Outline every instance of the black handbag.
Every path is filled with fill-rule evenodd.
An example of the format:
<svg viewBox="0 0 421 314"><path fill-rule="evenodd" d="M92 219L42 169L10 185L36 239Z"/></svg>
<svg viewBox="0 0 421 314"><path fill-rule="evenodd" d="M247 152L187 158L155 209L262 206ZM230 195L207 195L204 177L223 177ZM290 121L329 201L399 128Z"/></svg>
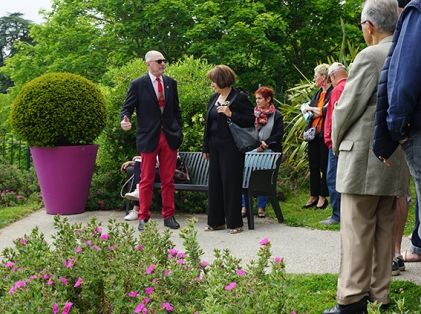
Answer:
<svg viewBox="0 0 421 314"><path fill-rule="evenodd" d="M236 124L229 118L227 118L227 123L234 141L239 151L243 153L253 150L260 146L260 142L258 137L258 133L255 127L241 127ZM236 98L238 94L237 92L229 103L228 106L233 103Z"/></svg>
<svg viewBox="0 0 421 314"><path fill-rule="evenodd" d="M255 127L247 127L243 128L234 123L231 119L226 119L231 133L235 143L239 151L243 153L250 151L256 148L260 145L260 141L258 139L258 133Z"/></svg>

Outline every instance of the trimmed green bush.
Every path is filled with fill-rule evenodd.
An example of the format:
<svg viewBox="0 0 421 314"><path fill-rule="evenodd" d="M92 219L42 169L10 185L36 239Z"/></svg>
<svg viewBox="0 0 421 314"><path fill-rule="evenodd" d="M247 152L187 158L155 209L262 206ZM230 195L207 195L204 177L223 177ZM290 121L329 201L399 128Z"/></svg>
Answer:
<svg viewBox="0 0 421 314"><path fill-rule="evenodd" d="M106 110L105 99L98 87L92 82L81 76L69 73L48 73L33 80L24 85L12 105L10 116L10 123L15 132L21 136L31 146L51 147L55 146L87 144L94 142L105 126L106 120Z"/></svg>

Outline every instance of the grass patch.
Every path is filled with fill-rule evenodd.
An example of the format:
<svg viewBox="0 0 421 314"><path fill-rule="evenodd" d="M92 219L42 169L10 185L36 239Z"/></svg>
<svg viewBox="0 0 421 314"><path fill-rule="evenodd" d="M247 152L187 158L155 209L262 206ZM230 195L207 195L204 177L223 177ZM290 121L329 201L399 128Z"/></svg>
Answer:
<svg viewBox="0 0 421 314"><path fill-rule="evenodd" d="M312 275L304 274L287 274L287 294L286 298L288 303L288 308L294 309L298 313L302 314L307 313L322 313L326 308L334 306L336 302L336 293L337 275L331 274ZM406 281L392 280L391 293L392 306L386 311L381 313L421 313L421 306L419 298L421 294L421 287L413 283ZM402 312L397 303L404 301L404 307L407 312Z"/></svg>
<svg viewBox="0 0 421 314"><path fill-rule="evenodd" d="M319 222L331 216L332 210L330 203L328 207L322 210L313 208L309 209L302 209L302 206L307 202L309 195L307 190L302 189L298 189L288 193L285 201L281 201L280 205L285 219L284 223L289 226L298 227L304 227L323 230L340 230L339 225L327 226L321 225ZM408 219L405 228L404 235L410 235L414 226L414 222L415 218L414 214L415 200L415 191L411 183L411 191L412 199L408 213ZM274 212L269 201L266 212L267 216L275 218ZM254 208L258 207L254 203Z"/></svg>
<svg viewBox="0 0 421 314"><path fill-rule="evenodd" d="M10 224L18 220L39 209L41 205L37 202L32 203L18 206L0 208L0 228L3 228L9 224Z"/></svg>

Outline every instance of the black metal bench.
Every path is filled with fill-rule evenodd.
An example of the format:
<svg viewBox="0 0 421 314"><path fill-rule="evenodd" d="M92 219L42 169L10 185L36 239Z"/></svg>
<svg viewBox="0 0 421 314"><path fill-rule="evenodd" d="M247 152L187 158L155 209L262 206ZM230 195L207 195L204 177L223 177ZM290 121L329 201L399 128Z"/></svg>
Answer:
<svg viewBox="0 0 421 314"><path fill-rule="evenodd" d="M264 153L248 152L246 155L243 180L243 190L246 196L246 202L248 226L249 229L254 229L254 218L252 210L252 203L253 196L261 195L268 196L274 210L279 223L282 223L284 219L282 213L279 203L276 197L276 182L282 155L281 153ZM208 192L208 161L203 159L201 152L180 152L181 158L189 171L190 183L186 184L175 183L175 189L182 191L193 191ZM155 183L154 188L160 188L160 183Z"/></svg>

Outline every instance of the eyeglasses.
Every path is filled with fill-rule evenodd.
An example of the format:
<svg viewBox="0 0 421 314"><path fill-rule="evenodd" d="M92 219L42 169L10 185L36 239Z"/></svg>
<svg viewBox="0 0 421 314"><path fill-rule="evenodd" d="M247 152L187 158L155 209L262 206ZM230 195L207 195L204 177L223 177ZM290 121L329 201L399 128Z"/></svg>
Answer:
<svg viewBox="0 0 421 314"><path fill-rule="evenodd" d="M152 62L155 62L159 64L166 63L166 60L164 59L160 59L156 60L152 60Z"/></svg>
<svg viewBox="0 0 421 314"><path fill-rule="evenodd" d="M372 22L368 20L363 20L365 21L362 21L359 25L360 30L362 30L362 25L367 24L365 23L369 23L372 27L373 25L373 23Z"/></svg>

